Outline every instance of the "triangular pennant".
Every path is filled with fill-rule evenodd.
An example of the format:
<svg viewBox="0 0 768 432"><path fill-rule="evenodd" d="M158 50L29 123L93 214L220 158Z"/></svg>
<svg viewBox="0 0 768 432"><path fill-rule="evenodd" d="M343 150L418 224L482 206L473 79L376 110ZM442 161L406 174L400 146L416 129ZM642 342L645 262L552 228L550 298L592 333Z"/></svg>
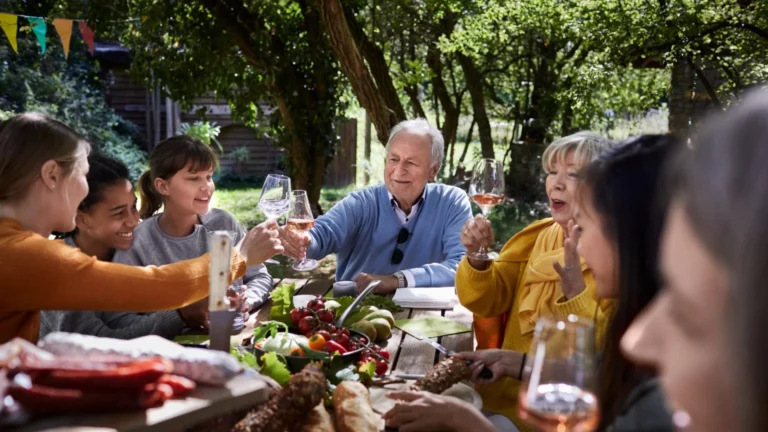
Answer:
<svg viewBox="0 0 768 432"><path fill-rule="evenodd" d="M85 21L79 21L79 28L82 36L92 55L94 54L94 31L89 27Z"/></svg>
<svg viewBox="0 0 768 432"><path fill-rule="evenodd" d="M36 36L41 48L41 53L45 53L46 47L46 40L47 26L43 18L39 17L27 17L33 32Z"/></svg>
<svg viewBox="0 0 768 432"><path fill-rule="evenodd" d="M0 24L10 43L14 51L14 52L18 52L17 41L17 22L18 18L17 15L10 14L4 13L0 13Z"/></svg>
<svg viewBox="0 0 768 432"><path fill-rule="evenodd" d="M63 19L57 18L53 20L53 24L61 40L65 55L65 58L68 58L68 52L69 50L72 31L72 27L73 21L68 19Z"/></svg>

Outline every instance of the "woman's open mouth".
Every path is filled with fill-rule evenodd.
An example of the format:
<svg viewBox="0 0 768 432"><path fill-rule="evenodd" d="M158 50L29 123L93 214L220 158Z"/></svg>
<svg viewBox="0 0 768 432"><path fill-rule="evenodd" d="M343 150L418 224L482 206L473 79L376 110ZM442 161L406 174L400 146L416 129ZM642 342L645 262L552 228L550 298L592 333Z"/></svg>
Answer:
<svg viewBox="0 0 768 432"><path fill-rule="evenodd" d="M564 201L556 199L551 199L551 207L553 211L559 211L568 204Z"/></svg>
<svg viewBox="0 0 768 432"><path fill-rule="evenodd" d="M116 235L122 238L127 239L132 239L133 235L133 232L120 232L116 233Z"/></svg>

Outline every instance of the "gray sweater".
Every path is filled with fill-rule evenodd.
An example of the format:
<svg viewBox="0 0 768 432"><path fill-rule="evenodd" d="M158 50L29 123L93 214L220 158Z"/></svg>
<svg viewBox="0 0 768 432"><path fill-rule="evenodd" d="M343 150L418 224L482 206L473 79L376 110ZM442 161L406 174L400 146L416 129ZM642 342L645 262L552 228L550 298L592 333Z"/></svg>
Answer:
<svg viewBox="0 0 768 432"><path fill-rule="evenodd" d="M208 252L208 238L211 233L218 230L229 231L236 245L246 234L234 218L224 210L213 209L201 217L201 224L197 224L191 234L180 238L168 236L159 228L157 215L143 221L134 231L134 237L131 248L126 251L117 251L112 262L138 266L165 265L184 260L196 258ZM186 325L175 310L151 313L117 312L61 312L44 314L41 325L41 337L52 331L63 331L117 338L128 339L153 334L171 339L180 334ZM264 265L249 267L243 279L238 280L232 285L245 288L245 294L252 310L261 305L267 300L272 287L272 279Z"/></svg>

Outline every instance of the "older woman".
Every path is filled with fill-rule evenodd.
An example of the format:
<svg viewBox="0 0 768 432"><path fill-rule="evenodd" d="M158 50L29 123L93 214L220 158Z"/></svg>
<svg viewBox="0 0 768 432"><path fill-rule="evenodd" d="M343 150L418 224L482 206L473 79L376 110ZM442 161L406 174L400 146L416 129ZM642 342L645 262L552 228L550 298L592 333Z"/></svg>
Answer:
<svg viewBox="0 0 768 432"><path fill-rule="evenodd" d="M576 248L576 230L568 231L568 224L573 218L579 170L613 146L612 142L594 133L581 132L553 141L542 155L543 168L547 175L545 185L552 217L535 222L511 238L503 248L498 259L492 262L464 258L457 269L456 285L460 302L475 314L475 330L479 348L501 348L522 353L528 351L536 321L543 315L563 316L573 314L596 320L599 340L606 325L610 303L597 301L594 278L584 263L580 261ZM516 402L520 382L511 378L505 378L482 388L485 409L517 421ZM479 216L465 223L460 239L470 253L493 242L493 234L489 221Z"/></svg>
<svg viewBox="0 0 768 432"><path fill-rule="evenodd" d="M768 375L765 364L767 354L765 341L768 268L765 261L768 254L768 168L768 92L763 90L753 94L720 118L709 121L706 127L693 141L694 149L686 154L673 191L673 201L664 234L660 268L667 287L650 308L634 322L621 341L625 354L639 363L654 365L659 371L661 384L675 411L673 418L678 429L702 432L731 430L748 431L768 431L768 416L764 413L768 398Z"/></svg>

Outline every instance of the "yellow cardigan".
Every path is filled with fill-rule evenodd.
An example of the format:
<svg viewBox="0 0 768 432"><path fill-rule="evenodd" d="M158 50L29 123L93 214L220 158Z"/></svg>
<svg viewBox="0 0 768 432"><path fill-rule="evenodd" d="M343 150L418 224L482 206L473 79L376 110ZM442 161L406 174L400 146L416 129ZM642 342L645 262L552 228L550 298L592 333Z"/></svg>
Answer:
<svg viewBox="0 0 768 432"><path fill-rule="evenodd" d="M532 333L522 334L518 312L520 307L521 297L528 273L528 264L535 244L540 234L555 223L550 217L533 223L511 238L488 269L481 271L474 268L464 258L459 265L456 276L456 287L461 304L481 318L492 318L508 313L509 317L506 324L501 348L528 353L532 339ZM610 319L611 301L600 301L595 292L595 282L590 270L585 270L584 275L587 288L580 294L565 302L558 281L557 285L556 300L552 306L554 313L561 316L573 314L590 319L596 318L596 345L601 346L605 330ZM521 430L527 430L526 425L520 421L517 412L517 403L520 381L510 378L504 378L496 383L478 388L483 397L484 409L507 416L515 422Z"/></svg>

